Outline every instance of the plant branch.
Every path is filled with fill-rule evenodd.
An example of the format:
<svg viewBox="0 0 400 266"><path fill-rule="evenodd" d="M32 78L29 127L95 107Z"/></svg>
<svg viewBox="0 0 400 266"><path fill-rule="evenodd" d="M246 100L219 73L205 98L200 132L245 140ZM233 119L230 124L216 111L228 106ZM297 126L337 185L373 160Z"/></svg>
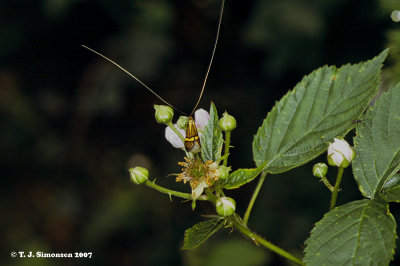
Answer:
<svg viewBox="0 0 400 266"><path fill-rule="evenodd" d="M235 214L231 216L231 220L233 224L234 227L240 231L243 235L247 237L253 241L258 245L258 244L287 259L299 265L305 265L302 261L290 253L276 246L262 237L251 231L236 214Z"/></svg>
<svg viewBox="0 0 400 266"><path fill-rule="evenodd" d="M342 179L343 173L344 168L343 167L339 167L337 176L336 181L334 188L332 192L330 206L330 210L331 210L335 207L337 198L340 185Z"/></svg>
<svg viewBox="0 0 400 266"><path fill-rule="evenodd" d="M230 142L231 135L231 131L225 131L225 140L224 147L225 145L224 154L225 155L229 154ZM224 159L223 164L225 166L227 166L227 163L228 157L227 155Z"/></svg>
<svg viewBox="0 0 400 266"><path fill-rule="evenodd" d="M148 179L145 183L145 185L158 191L162 193L167 194L170 196L172 195L173 196L185 199L192 200L194 199L192 195L193 194L181 192L165 188L154 183L154 181L149 181ZM199 197L195 199L197 200L208 200L208 197L204 195L203 195Z"/></svg>
<svg viewBox="0 0 400 266"><path fill-rule="evenodd" d="M263 184L265 180L267 173L268 172L262 172L262 173L259 180L248 206L246 211L244 215L243 221L245 225L247 225L250 215L252 209L256 199Z"/></svg>

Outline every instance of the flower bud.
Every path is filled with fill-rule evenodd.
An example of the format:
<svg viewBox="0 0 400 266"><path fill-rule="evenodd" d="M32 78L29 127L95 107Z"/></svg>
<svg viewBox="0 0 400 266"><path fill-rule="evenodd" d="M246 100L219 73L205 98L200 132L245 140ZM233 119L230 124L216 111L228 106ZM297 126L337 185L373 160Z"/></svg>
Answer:
<svg viewBox="0 0 400 266"><path fill-rule="evenodd" d="M314 165L312 171L314 176L321 178L325 177L327 173L328 169L328 166L324 163L318 163Z"/></svg>
<svg viewBox="0 0 400 266"><path fill-rule="evenodd" d="M391 14L391 19L395 22L400 22L400 11L398 10L394 10Z"/></svg>
<svg viewBox="0 0 400 266"><path fill-rule="evenodd" d="M334 166L345 168L349 166L354 158L355 158L355 153L351 146L344 140L342 139L334 138L334 142L329 144L328 151L328 164Z"/></svg>
<svg viewBox="0 0 400 266"><path fill-rule="evenodd" d="M227 197L222 197L216 200L216 210L218 214L224 216L228 216L232 215L235 211L236 205L235 201L231 198Z"/></svg>
<svg viewBox="0 0 400 266"><path fill-rule="evenodd" d="M226 179L229 177L229 173L231 169L231 167L223 166L225 165L220 165L219 167L218 165L217 172L218 170L219 179L225 180Z"/></svg>
<svg viewBox="0 0 400 266"><path fill-rule="evenodd" d="M157 122L161 124L164 123L164 124L167 123L171 122L174 114L173 110L171 107L164 105L154 105L155 113L155 117Z"/></svg>
<svg viewBox="0 0 400 266"><path fill-rule="evenodd" d="M142 167L138 166L137 167L131 168L129 170L131 179L134 183L139 185L145 183L148 179L149 174L148 170Z"/></svg>
<svg viewBox="0 0 400 266"><path fill-rule="evenodd" d="M237 123L236 122L235 118L227 113L228 112L225 112L219 122L220 128L224 131L231 131L236 128Z"/></svg>
<svg viewBox="0 0 400 266"><path fill-rule="evenodd" d="M186 129L188 125L188 117L186 116L180 116L177 122L177 125L179 129Z"/></svg>

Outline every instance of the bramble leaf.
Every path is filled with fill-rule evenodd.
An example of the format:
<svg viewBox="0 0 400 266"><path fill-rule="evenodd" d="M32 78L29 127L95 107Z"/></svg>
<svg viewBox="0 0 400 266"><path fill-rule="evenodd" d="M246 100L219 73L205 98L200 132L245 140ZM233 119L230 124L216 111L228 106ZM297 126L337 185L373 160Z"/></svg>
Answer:
<svg viewBox="0 0 400 266"><path fill-rule="evenodd" d="M233 172L229 175L228 179L225 180L224 188L227 189L234 189L239 187L251 181L259 175L263 169L266 163L263 164L256 168L248 169L239 169Z"/></svg>
<svg viewBox="0 0 400 266"><path fill-rule="evenodd" d="M200 140L201 144L201 154L203 161L211 160L214 161L218 160L221 156L222 147L223 143L222 132L219 126L218 114L214 103L211 103L210 112L210 117L208 122L204 130Z"/></svg>
<svg viewBox="0 0 400 266"><path fill-rule="evenodd" d="M315 226L311 233L311 235L306 241L306 245L304 261L307 266L336 265L388 265L394 254L396 234L396 224L394 219L388 209L388 204L381 200L376 200L362 199L364 200L354 201L341 206L337 207L326 214Z"/></svg>
<svg viewBox="0 0 400 266"><path fill-rule="evenodd" d="M185 231L184 240L184 244L182 248L183 249L192 249L197 247L203 243L211 236L215 233L222 227L224 219L214 218L197 224L190 228Z"/></svg>
<svg viewBox="0 0 400 266"><path fill-rule="evenodd" d="M370 108L363 119L363 122L356 126L357 135L354 139L356 157L353 163L353 173L360 190L365 197L374 198L380 193L385 183L400 170L400 82L399 84L387 92L381 95L372 108Z"/></svg>
<svg viewBox="0 0 400 266"><path fill-rule="evenodd" d="M388 53L387 49L372 60L353 65L347 64L338 69L333 66L325 66L316 70L309 75L303 78L301 82L297 84L293 91L288 92L273 108L269 113L253 139L253 156L257 166L269 161L263 170L273 173L278 173L286 171L303 164L314 158L326 150L329 142L335 137L344 136L354 125L353 120L358 119L376 93L380 83L380 75L382 64Z"/></svg>

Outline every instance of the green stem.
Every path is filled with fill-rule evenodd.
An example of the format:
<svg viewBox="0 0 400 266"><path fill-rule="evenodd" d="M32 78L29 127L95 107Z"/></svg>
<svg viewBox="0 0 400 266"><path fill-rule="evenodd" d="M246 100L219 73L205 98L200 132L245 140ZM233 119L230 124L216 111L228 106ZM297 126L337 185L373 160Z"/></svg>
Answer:
<svg viewBox="0 0 400 266"><path fill-rule="evenodd" d="M149 187L154 189L162 193L174 196L185 199L192 200L193 200L192 194L188 193L180 192L165 188L158 185L151 181L147 180L145 184ZM195 200L208 200L208 197L203 195L199 197Z"/></svg>
<svg viewBox="0 0 400 266"><path fill-rule="evenodd" d="M330 210L331 210L335 207L337 198L340 185L342 179L343 173L344 168L343 167L339 167L337 176L336 181L334 188L332 192L330 206Z"/></svg>
<svg viewBox="0 0 400 266"><path fill-rule="evenodd" d="M330 191L333 192L334 188L330 183L326 177L322 177L321 180Z"/></svg>
<svg viewBox="0 0 400 266"><path fill-rule="evenodd" d="M225 148L224 151L224 155L227 155L229 153L230 144L231 132L232 131L225 131L225 140L224 144ZM223 165L226 166L227 166L227 162L228 158L227 156L224 158Z"/></svg>
<svg viewBox="0 0 400 266"><path fill-rule="evenodd" d="M245 225L247 225L250 215L252 209L256 199L262 186L267 174L267 172L262 172L262 173L259 180L248 206L246 211L244 215L243 221Z"/></svg>
<svg viewBox="0 0 400 266"><path fill-rule="evenodd" d="M257 244L259 244L281 256L299 265L305 265L302 261L293 255L286 251L273 244L262 237L253 232L241 221L239 217L236 214L231 216L231 221L233 222L233 226L239 230L242 234L246 236Z"/></svg>

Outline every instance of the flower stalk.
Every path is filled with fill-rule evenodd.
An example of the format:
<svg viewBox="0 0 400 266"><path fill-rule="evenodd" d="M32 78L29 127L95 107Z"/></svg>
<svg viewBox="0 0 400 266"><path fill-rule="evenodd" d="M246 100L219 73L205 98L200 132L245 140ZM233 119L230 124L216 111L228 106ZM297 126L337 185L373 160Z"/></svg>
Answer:
<svg viewBox="0 0 400 266"><path fill-rule="evenodd" d="M225 131L225 136L224 147L225 145L224 151L224 155L225 155L229 154L230 142L231 135L231 131ZM228 155L227 157L226 155L223 161L223 165L226 166L227 166L228 159Z"/></svg>
<svg viewBox="0 0 400 266"><path fill-rule="evenodd" d="M162 193L167 194L170 196L172 195L173 196L178 197L183 199L192 200L194 199L191 193L186 193L173 190L165 188L154 183L154 181L150 181L148 179L145 183L145 185ZM209 200L207 196L203 195L202 195L195 199L197 200L201 200L205 201Z"/></svg>
<svg viewBox="0 0 400 266"><path fill-rule="evenodd" d="M244 215L243 221L244 225L247 225L250 215L252 209L256 199L265 180L267 173L268 172L262 172L262 173L259 180L257 185L254 191L251 199L248 206L246 211Z"/></svg>
<svg viewBox="0 0 400 266"><path fill-rule="evenodd" d="M339 167L335 185L332 192L330 206L330 210L331 210L335 207L338 194L339 188L340 188L340 184L342 179L344 168L345 167Z"/></svg>
<svg viewBox="0 0 400 266"><path fill-rule="evenodd" d="M224 144L225 148L224 151L224 155L225 155L229 154L230 142L231 131L235 129L237 125L235 118L227 113L228 112L225 112L219 122L219 125L222 131L223 130L225 133L225 139ZM223 164L225 166L227 166L227 161L228 157L227 155L224 159Z"/></svg>
<svg viewBox="0 0 400 266"><path fill-rule="evenodd" d="M231 222L234 227L240 231L243 235L247 237L253 241L257 244L262 246L291 261L299 265L305 265L301 260L288 252L277 246L268 241L262 237L251 231L243 221L236 215L238 214L235 214L229 217ZM264 177L265 179L265 174Z"/></svg>

